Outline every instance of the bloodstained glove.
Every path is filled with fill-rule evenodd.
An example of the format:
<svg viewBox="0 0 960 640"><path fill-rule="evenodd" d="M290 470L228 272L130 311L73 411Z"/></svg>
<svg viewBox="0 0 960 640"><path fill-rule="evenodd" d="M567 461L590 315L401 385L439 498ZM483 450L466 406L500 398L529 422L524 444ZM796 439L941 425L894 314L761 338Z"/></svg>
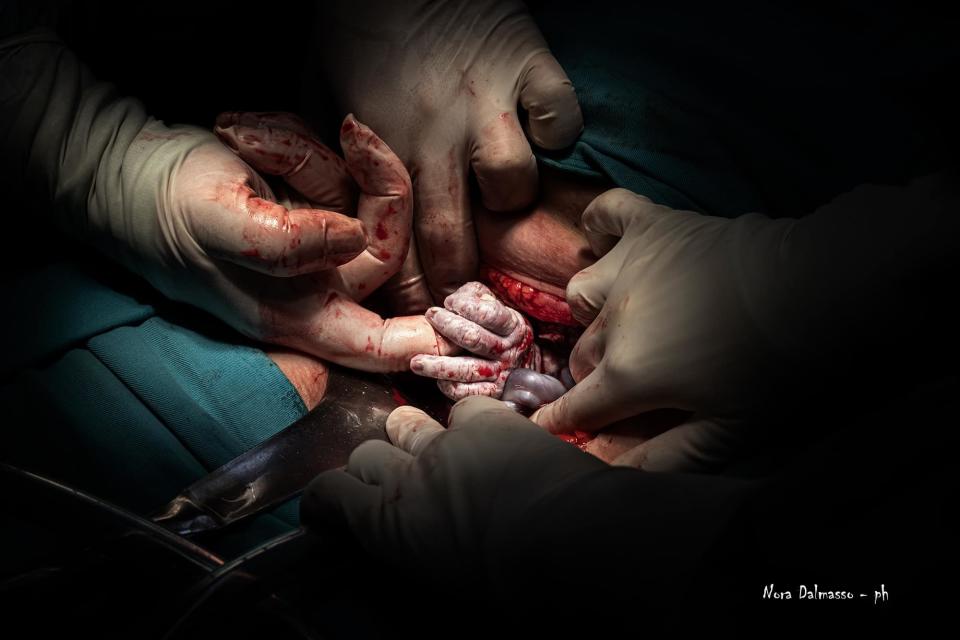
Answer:
<svg viewBox="0 0 960 640"><path fill-rule="evenodd" d="M472 167L486 208L495 211L516 210L532 203L538 191L537 165L517 114L518 102L528 114L527 133L536 146L554 150L572 144L583 126L575 91L521 2L510 0L451 0L439 1L343 0L321 4L317 59L343 110L355 113L383 136L409 169L413 180L417 248L430 292L419 278L420 265L413 250L400 278L407 290L409 312L421 312L432 304L429 293L438 302L465 282L476 278L478 256L469 202L467 176Z"/></svg>
<svg viewBox="0 0 960 640"><path fill-rule="evenodd" d="M307 163L287 180L307 199L329 200L317 204L338 207L354 200L353 180L360 186L358 219L315 207L288 209L276 202L272 191L253 169L207 132L193 127L169 127L147 116L140 102L118 95L110 85L99 83L53 35L42 30L0 42L0 69L6 82L0 88L0 132L7 141L1 159L10 170L3 179L12 181L27 166L26 180L41 196L52 200L58 211L56 219L62 229L89 242L148 281L168 297L205 309L248 336L292 347L347 366L378 371L405 370L414 353L443 353L447 347L422 316L384 320L357 303L400 269L409 243L412 211L410 179L399 160L371 130L348 116L340 133L346 164L318 144L313 160L327 158L327 164Z"/></svg>

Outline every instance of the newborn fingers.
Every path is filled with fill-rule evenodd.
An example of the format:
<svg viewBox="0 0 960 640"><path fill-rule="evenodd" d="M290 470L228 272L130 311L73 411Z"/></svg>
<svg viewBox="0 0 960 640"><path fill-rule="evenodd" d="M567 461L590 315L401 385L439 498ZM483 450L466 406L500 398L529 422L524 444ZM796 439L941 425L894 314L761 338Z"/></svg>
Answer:
<svg viewBox="0 0 960 640"><path fill-rule="evenodd" d="M489 288L479 282L469 282L447 297L444 302L445 308L458 314L501 336L507 336L514 330L520 321L518 314L500 301Z"/></svg>
<svg viewBox="0 0 960 640"><path fill-rule="evenodd" d="M500 397L503 389L503 381L491 382L486 382L464 383L445 380L439 380L437 384L442 393L452 400L457 401L470 396L486 396L496 399Z"/></svg>
<svg viewBox="0 0 960 640"><path fill-rule="evenodd" d="M436 379L464 382L496 381L504 367L500 362L471 357L431 356L433 355L415 355L411 360L410 365L413 372L419 375Z"/></svg>
<svg viewBox="0 0 960 640"><path fill-rule="evenodd" d="M533 336L532 330L525 321L519 321L512 332L507 336L500 336L472 321L446 309L434 307L426 312L425 317L437 331L455 344L477 355L502 361L515 359L532 346Z"/></svg>

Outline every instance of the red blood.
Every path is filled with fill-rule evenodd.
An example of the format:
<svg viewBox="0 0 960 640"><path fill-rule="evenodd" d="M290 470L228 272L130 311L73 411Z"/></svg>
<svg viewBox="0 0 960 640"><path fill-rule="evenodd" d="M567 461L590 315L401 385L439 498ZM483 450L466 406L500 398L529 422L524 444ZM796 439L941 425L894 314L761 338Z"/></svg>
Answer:
<svg viewBox="0 0 960 640"><path fill-rule="evenodd" d="M576 446L582 450L585 450L587 445L595 438L596 434L591 432L587 432L578 430L575 430L571 433L556 434L557 437L567 442Z"/></svg>
<svg viewBox="0 0 960 640"><path fill-rule="evenodd" d="M377 238L381 240L387 239L389 235L382 221L378 223L375 232Z"/></svg>
<svg viewBox="0 0 960 640"><path fill-rule="evenodd" d="M386 260L390 259L392 255L389 251L385 250L381 250L379 254L379 256L382 260Z"/></svg>
<svg viewBox="0 0 960 640"><path fill-rule="evenodd" d="M494 374L493 369L489 366L483 365L479 367L477 371L479 375L486 377L492 377Z"/></svg>
<svg viewBox="0 0 960 640"><path fill-rule="evenodd" d="M260 258L261 257L257 248L253 248L245 250L240 254L246 257Z"/></svg>
<svg viewBox="0 0 960 640"><path fill-rule="evenodd" d="M399 406L404 406L408 404L407 399L401 394L399 390L392 386L391 390L391 394L393 399L397 404Z"/></svg>
<svg viewBox="0 0 960 640"><path fill-rule="evenodd" d="M362 282L360 283L358 283L357 288L362 291L366 289L366 284Z"/></svg>
<svg viewBox="0 0 960 640"><path fill-rule="evenodd" d="M353 130L356 126L353 120L346 120L343 124L341 128L341 133L347 133Z"/></svg>
<svg viewBox="0 0 960 640"><path fill-rule="evenodd" d="M505 274L490 267L484 266L481 270L480 275L481 279L488 284L495 293L513 307L541 321L576 327L580 324L574 319L566 301L558 296L545 292L540 291Z"/></svg>

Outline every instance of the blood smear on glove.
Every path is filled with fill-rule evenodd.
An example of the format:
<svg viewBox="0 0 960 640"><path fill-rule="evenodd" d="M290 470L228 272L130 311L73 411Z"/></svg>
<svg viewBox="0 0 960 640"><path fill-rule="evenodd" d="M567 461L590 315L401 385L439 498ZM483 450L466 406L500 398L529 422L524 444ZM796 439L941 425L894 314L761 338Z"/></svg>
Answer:
<svg viewBox="0 0 960 640"><path fill-rule="evenodd" d="M491 287L494 292L507 303L522 312L538 320L562 325L579 327L579 325L573 317L568 304L563 298L546 292L540 291L516 279L490 267L483 266L480 272L480 278Z"/></svg>
<svg viewBox="0 0 960 640"><path fill-rule="evenodd" d="M564 441L574 445L585 451L588 444L596 437L595 433L577 430L574 430L572 433L556 434L557 437Z"/></svg>

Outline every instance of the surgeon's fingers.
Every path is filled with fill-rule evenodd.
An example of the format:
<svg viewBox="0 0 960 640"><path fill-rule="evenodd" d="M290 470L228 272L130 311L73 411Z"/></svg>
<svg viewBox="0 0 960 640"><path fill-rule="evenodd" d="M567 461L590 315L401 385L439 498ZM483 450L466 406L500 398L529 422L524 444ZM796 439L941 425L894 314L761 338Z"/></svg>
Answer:
<svg viewBox="0 0 960 640"><path fill-rule="evenodd" d="M458 146L442 148L435 144L424 143L420 154L411 159L411 174L414 190L414 223L420 260L433 298L439 302L465 282L475 279L479 263L476 239L470 207L467 180L467 162L464 149Z"/></svg>
<svg viewBox="0 0 960 640"><path fill-rule="evenodd" d="M580 108L573 85L552 54L545 52L532 57L524 70L520 86L519 100L528 114L528 128L531 140L538 146L545 149L561 149L573 143L583 129L583 121Z"/></svg>
<svg viewBox="0 0 960 640"><path fill-rule="evenodd" d="M401 315L409 315L422 314L433 305L433 299L426 281L419 258L416 242L410 242L405 260L399 272L392 277L378 289L378 294L392 314Z"/></svg>
<svg viewBox="0 0 960 640"><path fill-rule="evenodd" d="M511 409L505 404L488 396L477 395L476 397L468 397L457 402L451 409L448 420L448 431L459 429L472 429L476 428L485 429L493 425L505 427L532 427L531 421Z"/></svg>
<svg viewBox="0 0 960 640"><path fill-rule="evenodd" d="M586 207L581 218L585 234L594 253L599 257L607 254L626 234L629 227L636 233L642 233L661 216L674 213L667 208L656 204L647 198L623 188L615 188L600 194Z"/></svg>
<svg viewBox="0 0 960 640"><path fill-rule="evenodd" d="M347 473L358 478L367 484L382 486L388 483L391 476L396 477L399 468L404 466L413 459L411 455L387 442L380 440L371 440L360 444L350 455L346 469Z"/></svg>
<svg viewBox="0 0 960 640"><path fill-rule="evenodd" d="M437 437L446 431L440 424L421 410L411 406L402 406L394 410L387 418L386 427L388 436L393 444L412 456L417 456Z"/></svg>
<svg viewBox="0 0 960 640"><path fill-rule="evenodd" d="M575 274L568 283L566 290L566 301L574 318L583 325L589 325L597 318L604 306L614 284L617 280L632 248L628 242L621 242L592 265Z"/></svg>
<svg viewBox="0 0 960 640"><path fill-rule="evenodd" d="M338 269L345 287L354 299L361 300L378 288L399 271L406 258L411 236L412 190L409 176L401 161L385 143L368 127L358 122L352 115L348 115L341 126L341 142L349 171L361 189L358 206L358 217L365 227L368 239L366 251Z"/></svg>
<svg viewBox="0 0 960 640"><path fill-rule="evenodd" d="M539 186L536 160L518 120L515 109L506 110L487 109L477 118L478 128L472 135L471 164L479 184L483 205L492 211L508 211L520 209L535 201Z"/></svg>
<svg viewBox="0 0 960 640"><path fill-rule="evenodd" d="M343 160L311 134L303 123L290 114L226 112L218 115L214 131L218 137L256 170L264 174L280 176L293 188L313 203L331 210L341 212L353 212L358 191Z"/></svg>
<svg viewBox="0 0 960 640"><path fill-rule="evenodd" d="M619 466L629 466L652 472L701 473L716 472L735 458L744 441L747 430L742 424L734 421L700 418L694 418L642 443L618 456L611 464Z"/></svg>
<svg viewBox="0 0 960 640"><path fill-rule="evenodd" d="M506 372L502 372L496 382L478 382L466 383L448 380L438 380L437 385L441 392L447 397L455 401L472 396L478 395L494 398L499 398L503 391L505 381L507 376Z"/></svg>
<svg viewBox="0 0 960 640"><path fill-rule="evenodd" d="M288 210L276 202L258 196L248 184L232 184L207 205L209 209L203 215L194 216L195 223L192 231L201 247L212 256L229 261L259 272L277 276L291 276L328 269L350 261L363 251L367 243L363 226L359 221L334 212L315 209Z"/></svg>
<svg viewBox="0 0 960 640"><path fill-rule="evenodd" d="M448 296L444 301L445 308L501 336L509 335L522 320L517 312L511 309L504 304L482 283L474 281L465 284L456 291Z"/></svg>
<svg viewBox="0 0 960 640"><path fill-rule="evenodd" d="M379 487L366 484L360 479L340 470L331 470L321 474L310 483L303 492L300 505L300 519L306 525L315 529L340 530L344 529L361 534L367 531L375 531L381 502L381 491Z"/></svg>
<svg viewBox="0 0 960 640"><path fill-rule="evenodd" d="M566 433L574 430L595 431L615 422L638 414L654 407L648 407L630 391L632 387L618 379L621 374L609 372L605 362L603 362L576 385L555 401L540 408L532 415L530 419L552 433Z"/></svg>
<svg viewBox="0 0 960 640"><path fill-rule="evenodd" d="M609 323L608 318L610 311L606 307L588 326L578 339L570 353L567 361L568 373L576 383L581 381L599 366L606 354L607 344L609 339L608 330Z"/></svg>

